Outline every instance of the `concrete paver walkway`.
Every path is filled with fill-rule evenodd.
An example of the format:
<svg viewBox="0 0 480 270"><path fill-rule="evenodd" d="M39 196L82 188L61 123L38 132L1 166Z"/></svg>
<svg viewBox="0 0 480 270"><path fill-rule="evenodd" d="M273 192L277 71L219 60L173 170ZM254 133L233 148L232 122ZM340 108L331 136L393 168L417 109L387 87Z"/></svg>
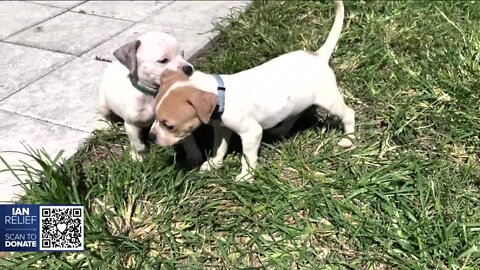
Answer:
<svg viewBox="0 0 480 270"><path fill-rule="evenodd" d="M231 14L231 8L245 8L250 1L1 1L0 6L0 86L0 154L11 166L30 161L23 155L4 151L26 151L22 143L34 148L44 148L52 157L61 150L65 151L64 157L70 157L82 142L98 126L97 101L98 89L103 72L108 63L96 60L96 57L112 60L115 49L146 31L163 31L175 36L185 53L185 58L190 59L216 35L212 30L212 22L225 15ZM8 172L0 172L0 201L12 201L16 194L23 194L17 180ZM0 171L6 168L0 161Z"/></svg>

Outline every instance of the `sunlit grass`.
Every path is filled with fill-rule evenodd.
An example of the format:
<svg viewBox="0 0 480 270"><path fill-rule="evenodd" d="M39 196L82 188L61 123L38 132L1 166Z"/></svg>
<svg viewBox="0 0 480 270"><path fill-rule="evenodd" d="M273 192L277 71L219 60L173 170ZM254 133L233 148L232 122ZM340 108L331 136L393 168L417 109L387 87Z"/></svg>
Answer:
<svg viewBox="0 0 480 270"><path fill-rule="evenodd" d="M346 101L357 112L358 146L352 150L339 149L335 143L341 135L336 129L337 120L320 112L314 119L308 113L297 126L299 130L283 141L267 140L262 144L256 180L250 184L233 181L240 168L240 153L234 150L227 158L224 167L212 173L200 174L197 169L187 170L175 162L175 149L154 147L144 163L136 163L129 158L125 133L119 128L95 133L79 152L62 166L47 160L43 170L37 172L42 181L31 186L23 200L29 203L83 203L86 207L86 252L78 254L17 253L0 260L5 267L16 268L20 266L53 269L215 269L269 268L275 269L480 269L479 159L480 101L479 94L480 62L480 6L475 2L408 1L347 2L345 4L346 13L343 34L331 62ZM221 34L213 49L195 61L196 68L210 73L231 73L255 66L283 53L298 49L316 50L323 42L333 22L334 6L331 2L255 1L247 11L236 18L228 18L229 26L218 26ZM237 137L232 148L239 148ZM202 145L212 144L203 140Z"/></svg>

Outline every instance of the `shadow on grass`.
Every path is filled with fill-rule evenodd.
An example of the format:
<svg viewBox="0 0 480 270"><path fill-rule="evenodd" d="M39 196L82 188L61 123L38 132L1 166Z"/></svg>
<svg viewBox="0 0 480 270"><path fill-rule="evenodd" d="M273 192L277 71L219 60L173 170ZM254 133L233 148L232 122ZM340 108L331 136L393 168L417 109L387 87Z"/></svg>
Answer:
<svg viewBox="0 0 480 270"><path fill-rule="evenodd" d="M268 130L264 130L262 137L262 143L275 144L293 137L303 131L313 128L323 128L329 132L342 131L342 123L335 117L324 117L318 113L318 110L316 106L312 106L303 112L300 117L287 135L283 137L278 137L270 134ZM213 152L213 139L214 135L212 126L204 125L195 130L193 134L201 152L204 153L203 160L205 161L209 155ZM185 152L182 146L180 144L175 146L176 160L181 168L186 169L191 169L197 167L202 164L191 165L185 163ZM227 154L238 153L242 153L241 139L238 135L234 133L230 141ZM172 165L175 161L173 158L170 161ZM263 150L260 147L260 152Z"/></svg>

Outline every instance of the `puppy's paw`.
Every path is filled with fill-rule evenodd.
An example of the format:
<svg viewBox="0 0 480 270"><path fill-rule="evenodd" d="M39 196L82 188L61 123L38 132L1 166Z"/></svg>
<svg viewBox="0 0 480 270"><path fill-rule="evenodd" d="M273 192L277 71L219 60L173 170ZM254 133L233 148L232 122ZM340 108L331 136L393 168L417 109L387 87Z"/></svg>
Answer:
<svg viewBox="0 0 480 270"><path fill-rule="evenodd" d="M352 136L348 136L348 138L344 138L340 139L340 141L336 144L339 146L343 148L349 148L353 146L355 144L353 143L354 137Z"/></svg>
<svg viewBox="0 0 480 270"><path fill-rule="evenodd" d="M103 119L97 119L97 120L94 124L94 129L99 130L106 130L112 127L112 123Z"/></svg>
<svg viewBox="0 0 480 270"><path fill-rule="evenodd" d="M223 164L223 162L221 161L215 161L211 159L205 161L200 168L200 171L211 171L211 170L220 168Z"/></svg>
<svg viewBox="0 0 480 270"><path fill-rule="evenodd" d="M234 180L239 181L246 182L250 183L253 182L254 178L253 174L249 172L242 172L234 178L236 179Z"/></svg>
<svg viewBox="0 0 480 270"><path fill-rule="evenodd" d="M133 160L140 162L143 162L144 158L144 155L138 153L132 149L130 150L130 154Z"/></svg>
<svg viewBox="0 0 480 270"><path fill-rule="evenodd" d="M208 160L206 161L201 165L200 170L200 171L204 172L207 171L211 171L213 166L212 167L211 162L212 161Z"/></svg>

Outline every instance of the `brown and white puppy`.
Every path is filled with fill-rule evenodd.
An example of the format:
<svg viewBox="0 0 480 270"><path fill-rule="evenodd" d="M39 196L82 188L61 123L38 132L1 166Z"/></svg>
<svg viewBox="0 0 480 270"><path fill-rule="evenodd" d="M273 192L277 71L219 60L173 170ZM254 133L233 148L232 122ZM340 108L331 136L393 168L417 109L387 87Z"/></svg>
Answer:
<svg viewBox="0 0 480 270"><path fill-rule="evenodd" d="M211 123L214 128L214 141L213 156L202 165L201 170L208 170L222 165L232 131L240 135L243 152L241 173L235 179L251 180L253 176L249 168L255 168L263 130L271 128L282 122L289 123L312 104L320 106L342 119L346 136L337 143L343 147L353 146L355 119L355 112L345 104L337 86L335 75L328 63L341 33L344 15L343 2L336 1L337 12L333 26L324 45L317 52L296 51L285 54L254 68L231 75L221 75L225 86L224 110L219 120L211 121L211 116L218 102L218 84L214 76L197 71L192 76L188 77L178 72L166 72L161 88L161 94L157 97L155 107L156 119L151 129L150 134L160 146L172 145L185 138L202 123Z"/></svg>
<svg viewBox="0 0 480 270"><path fill-rule="evenodd" d="M118 61L109 64L104 74L99 93L99 110L102 116L112 122L119 117L124 120L125 129L132 146L131 153L133 159L142 160L147 151L147 145L143 134L147 133L154 120L154 96L158 89L164 72L168 70L180 71L189 77L193 72L193 67L179 53L176 39L170 35L160 32L148 32L141 35L135 40L126 44L115 50L113 54ZM187 158L193 162L201 162L202 154L191 136L184 141L184 146L187 153ZM146 89L143 93L140 89Z"/></svg>

